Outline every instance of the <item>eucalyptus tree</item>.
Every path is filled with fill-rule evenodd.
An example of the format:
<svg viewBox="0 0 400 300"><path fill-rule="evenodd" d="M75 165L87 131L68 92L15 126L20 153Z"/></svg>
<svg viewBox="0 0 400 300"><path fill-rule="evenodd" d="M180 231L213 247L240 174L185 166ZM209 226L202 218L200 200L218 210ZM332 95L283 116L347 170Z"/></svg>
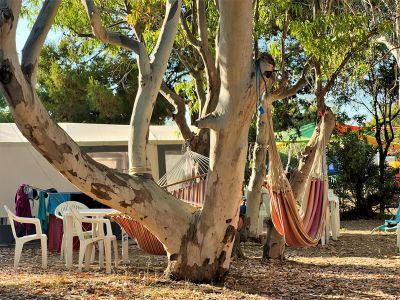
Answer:
<svg viewBox="0 0 400 300"><path fill-rule="evenodd" d="M159 187L149 175L150 171L145 157L146 139L152 108L162 81L177 29L181 5L181 0L166 0L165 15L155 46L149 55L137 29L133 37L127 33L113 30L114 26L104 28L101 10L90 0L82 0L80 11L86 10L91 25L92 35L103 42L131 51L137 55L139 70L139 86L132 115L130 174L123 174L95 162L53 121L43 106L35 89L38 60L46 36L52 25L61 1L45 1L34 24L24 48L20 63L15 46L16 28L21 12L22 1L0 0L0 86L18 127L22 133L47 160L78 188L101 202L128 214L149 228L163 244L168 254L168 272L176 278L197 281L214 281L222 278L229 268L231 252L238 219L238 213L247 147L247 135L255 105L252 35L254 8L251 0L220 0L217 7L219 24L216 57L221 83L215 108L198 120L199 127L210 129L210 167L207 179L206 199L202 209L196 208L175 198ZM264 61L261 66L262 71L272 71L272 65ZM77 2L67 2L73 5ZM267 85L272 83L267 79Z"/></svg>
<svg viewBox="0 0 400 300"><path fill-rule="evenodd" d="M365 15L348 13L343 10L343 4L339 1L315 1L296 3L289 1L280 1L278 6L275 2L265 9L272 15L278 38L276 43L271 45L272 53L276 53L274 57L282 76L265 96L263 101L272 102L295 95L299 90L306 86L307 72L312 70L312 75L308 77L308 82L314 95L317 108L320 116L324 115L326 125L325 132L320 132L319 126L317 126L312 137L303 152L298 168L292 175L290 181L295 198L300 199L304 190L305 182L309 174L316 151L318 137L322 134L328 142L335 124L335 118L331 110L325 105L325 98L334 85L338 75L345 71L350 62L360 58L360 50L364 49L375 32L375 28L369 28ZM258 119L258 127L257 142L254 152L253 161L253 170L250 185L250 233L254 235L256 229L258 212L261 202L260 188L265 172L265 148L268 138L265 132L265 121L268 116L259 114ZM264 248L264 255L271 258L282 257L284 249L284 241L271 225L267 237L267 243ZM296 74L292 72L291 85L289 80L287 68L288 55L294 55L290 53L290 46L293 51L297 46L297 53L303 53L305 64L300 64L302 70Z"/></svg>

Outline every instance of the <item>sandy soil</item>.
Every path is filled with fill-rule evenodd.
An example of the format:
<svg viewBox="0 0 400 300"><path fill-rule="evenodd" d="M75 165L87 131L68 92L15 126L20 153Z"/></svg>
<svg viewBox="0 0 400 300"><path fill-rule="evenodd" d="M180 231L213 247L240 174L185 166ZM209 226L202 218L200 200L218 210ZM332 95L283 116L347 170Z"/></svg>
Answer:
<svg viewBox="0 0 400 300"><path fill-rule="evenodd" d="M371 234L370 230L381 223L380 221L352 221L342 223L341 238L337 241L331 241L330 245L308 249L287 249L285 261L265 261L261 259L261 245L248 243L243 246L248 259L233 262L229 273L223 283L207 284L193 284L189 282L175 282L164 278L163 271L166 265L166 258L147 255L133 245L130 249L130 264L121 265L109 275L93 264L89 271L78 272L76 264L71 270L66 270L57 253L49 253L49 267L46 271L40 268L40 252L38 248L24 249L20 267L17 271L13 271L13 249L0 247L0 299L184 299L400 299L400 256L395 255L396 234L380 233Z"/></svg>

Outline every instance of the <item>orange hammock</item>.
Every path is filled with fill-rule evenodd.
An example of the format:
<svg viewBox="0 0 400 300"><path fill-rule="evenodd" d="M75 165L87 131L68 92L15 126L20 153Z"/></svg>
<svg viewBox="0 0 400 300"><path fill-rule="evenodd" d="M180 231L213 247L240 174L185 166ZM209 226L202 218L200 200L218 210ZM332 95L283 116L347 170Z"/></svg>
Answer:
<svg viewBox="0 0 400 300"><path fill-rule="evenodd" d="M271 202L271 214L274 225L280 235L284 236L287 245L295 247L311 247L317 244L321 236L325 218L328 202L327 194L328 192L328 185L326 169L325 146L325 139L321 133L318 138L316 154L310 174L308 178L302 199L301 208L300 213L290 185L286 177L279 155L274 137L271 110L271 105L267 104L267 111L268 115L267 128L269 139L269 173L268 184ZM323 116L319 132L324 132L324 120Z"/></svg>
<svg viewBox="0 0 400 300"><path fill-rule="evenodd" d="M156 255L165 255L166 253L162 243L144 226L138 222L134 220L129 216L125 214L120 213L118 214L112 214L108 216L119 224L132 239L136 240L139 248L148 253ZM184 183L184 186L169 192L179 199L194 205L203 205L204 199L206 181L204 177L188 185L188 182Z"/></svg>
<svg viewBox="0 0 400 300"><path fill-rule="evenodd" d="M138 222L134 220L129 216L122 213L114 214L109 215L110 218L121 226L129 236L132 239L136 240L138 247L148 253L156 255L162 255L166 254L165 250L162 244L148 229Z"/></svg>

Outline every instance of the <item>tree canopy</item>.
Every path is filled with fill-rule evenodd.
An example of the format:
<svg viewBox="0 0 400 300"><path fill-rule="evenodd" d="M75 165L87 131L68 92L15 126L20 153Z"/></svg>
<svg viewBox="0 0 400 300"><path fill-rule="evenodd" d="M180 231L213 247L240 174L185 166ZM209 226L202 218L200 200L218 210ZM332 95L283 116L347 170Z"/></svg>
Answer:
<svg viewBox="0 0 400 300"><path fill-rule="evenodd" d="M137 65L127 51L110 56L105 53L91 55L84 55L78 45L69 39L64 39L57 45L48 45L43 48L39 62L38 85L38 91L43 103L55 121L60 122L73 122L125 124L129 123L134 102L134 95L138 88L137 78L138 74ZM151 122L153 124L164 124L173 109L167 101L160 96L156 103Z"/></svg>

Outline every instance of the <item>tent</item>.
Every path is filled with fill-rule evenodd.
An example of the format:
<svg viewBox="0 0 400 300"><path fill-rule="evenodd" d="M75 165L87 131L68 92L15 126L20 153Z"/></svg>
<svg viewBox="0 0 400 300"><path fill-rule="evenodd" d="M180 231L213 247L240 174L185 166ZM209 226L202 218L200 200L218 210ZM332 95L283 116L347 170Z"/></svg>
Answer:
<svg viewBox="0 0 400 300"><path fill-rule="evenodd" d="M300 127L299 131L293 129L286 131L278 132L276 135L277 143L278 147L282 147L288 143L307 143L311 137L314 131L316 124L314 123L310 123ZM336 121L335 129L340 133L344 133L348 130L359 131L363 129L363 127L359 126L344 124ZM369 134L365 134L367 142L371 145L378 145L374 136ZM391 145L391 150L397 151L400 150L400 143L394 143L394 141Z"/></svg>
<svg viewBox="0 0 400 300"><path fill-rule="evenodd" d="M0 212L0 225L7 224L5 211L1 206L5 204L10 208L15 207L14 198L17 187L24 183L40 188L45 189L52 187L61 192L74 192L78 189L68 181L39 154L23 136L15 124L11 123L0 123L0 201L1 205ZM58 123L79 145L82 149L99 162L126 173L128 169L128 159L127 152L129 125L82 124L70 123ZM180 158L184 141L177 126L150 126L149 135L148 155L155 180L161 177ZM32 211L33 215L37 215L37 203Z"/></svg>
<svg viewBox="0 0 400 300"><path fill-rule="evenodd" d="M300 127L299 131L295 130L297 129L293 129L286 131L278 132L276 135L277 142L281 144L282 145L286 143L294 142L301 143L307 143L311 137L313 133L315 128L315 124L314 123L310 123Z"/></svg>

